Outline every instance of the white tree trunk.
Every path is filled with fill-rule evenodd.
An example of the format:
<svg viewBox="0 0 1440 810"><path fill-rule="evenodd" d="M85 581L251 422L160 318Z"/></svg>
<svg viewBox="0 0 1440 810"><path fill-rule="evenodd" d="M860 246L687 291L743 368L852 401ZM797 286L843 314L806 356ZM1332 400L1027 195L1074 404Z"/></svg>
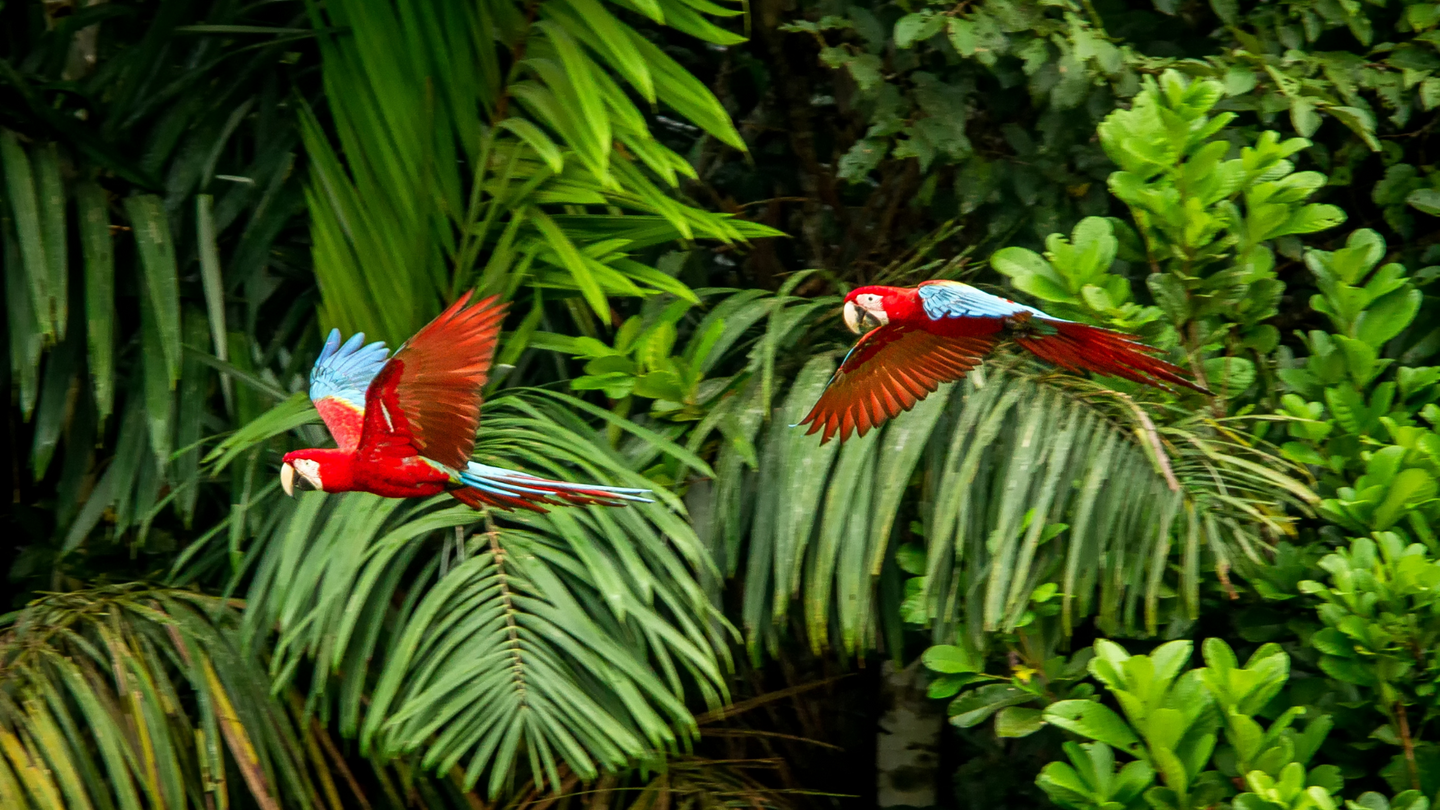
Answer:
<svg viewBox="0 0 1440 810"><path fill-rule="evenodd" d="M937 805L937 772L939 743L944 724L945 703L927 698L925 694L926 676L919 659L900 670L889 660L883 661L880 690L884 713L880 719L877 740L877 806L883 808L901 806L924 808Z"/></svg>

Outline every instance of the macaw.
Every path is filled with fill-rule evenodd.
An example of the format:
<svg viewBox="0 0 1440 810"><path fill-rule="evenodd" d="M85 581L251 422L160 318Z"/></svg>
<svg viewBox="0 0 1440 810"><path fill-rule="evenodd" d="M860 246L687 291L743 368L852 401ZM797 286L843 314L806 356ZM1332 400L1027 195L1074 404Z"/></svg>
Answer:
<svg viewBox="0 0 1440 810"><path fill-rule="evenodd" d="M339 329L332 330L311 372L309 395L339 447L335 449L304 449L285 454L280 472L282 487L292 497L296 489L330 492L364 491L391 498L426 497L446 492L473 508L488 506L546 511L541 505L587 504L622 505L626 502L652 502L641 496L649 490L558 482L471 461L485 385L506 308L492 296L467 307L468 292L405 343L392 357L382 341L365 345L362 332L341 343Z"/></svg>
<svg viewBox="0 0 1440 810"><path fill-rule="evenodd" d="M1120 377L1168 390L1167 381L1209 394L1209 390L1186 379L1182 369L1150 355L1159 351L1118 332L1053 317L1041 311L958 282L932 279L915 287L863 286L853 290L844 298L843 317L848 329L862 336L846 356L809 414L799 424L812 424L806 436L823 429L822 445L838 431L842 442L853 432L863 435L916 404L943 383L961 379L1006 337L1041 359L1070 371L1089 370Z"/></svg>

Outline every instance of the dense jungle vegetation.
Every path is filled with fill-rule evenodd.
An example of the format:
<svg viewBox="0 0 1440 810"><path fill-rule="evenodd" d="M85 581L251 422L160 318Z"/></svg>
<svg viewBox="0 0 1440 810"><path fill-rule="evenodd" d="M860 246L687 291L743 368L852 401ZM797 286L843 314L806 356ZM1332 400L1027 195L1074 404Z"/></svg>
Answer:
<svg viewBox="0 0 1440 810"><path fill-rule="evenodd" d="M6 411L0 636L0 808L59 808L1046 807L1074 810L1427 810L1440 796L1440 304L1430 286L1440 273L1440 2L1394 0L7 0L0 2L0 235ZM518 514L357 494L284 496L275 471L284 451L329 443L306 391L308 372L331 326L397 345L470 288L512 302L487 395L476 458L554 477L653 488L656 504ZM863 439L825 444L795 428L851 344L837 304L855 285L959 279L1063 317L1140 334L1215 392L1177 395L1001 356Z"/></svg>

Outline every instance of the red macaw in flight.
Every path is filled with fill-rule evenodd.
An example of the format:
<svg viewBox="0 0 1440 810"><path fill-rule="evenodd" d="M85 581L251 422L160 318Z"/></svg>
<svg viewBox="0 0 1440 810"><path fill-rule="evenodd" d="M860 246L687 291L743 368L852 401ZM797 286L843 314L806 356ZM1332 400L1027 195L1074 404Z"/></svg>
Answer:
<svg viewBox="0 0 1440 810"><path fill-rule="evenodd" d="M429 497L446 491L470 507L492 506L547 511L539 505L589 504L622 505L626 502L651 502L640 495L649 490L558 482L471 461L482 401L481 390L486 381L506 308L493 296L468 306L469 292L412 337L391 357L382 341L365 345L363 332L341 344L339 329L332 330L311 372L309 395L338 445L336 449L304 449L285 454L280 472L282 486L292 497L296 488L331 492L363 491L391 498Z"/></svg>
<svg viewBox="0 0 1440 810"><path fill-rule="evenodd" d="M1208 390L1185 378L1183 369L1152 356L1160 351L1114 331L1052 317L1038 310L955 281L931 280L911 288L865 286L854 289L845 298L843 317L850 330L863 335L845 358L810 413L799 424L812 424L806 436L823 429L822 445L838 431L842 442L854 431L861 435L914 406L942 383L957 381L981 362L1000 340L1009 338L1039 358L1070 371L1090 370L1167 389L1167 381L1209 394Z"/></svg>

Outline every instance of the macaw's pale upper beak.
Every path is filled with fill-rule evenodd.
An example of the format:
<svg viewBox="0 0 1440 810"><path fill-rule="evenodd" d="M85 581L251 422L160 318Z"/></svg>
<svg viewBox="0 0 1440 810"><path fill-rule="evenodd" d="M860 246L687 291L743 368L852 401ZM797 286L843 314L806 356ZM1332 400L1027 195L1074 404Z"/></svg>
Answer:
<svg viewBox="0 0 1440 810"><path fill-rule="evenodd" d="M317 489L311 481L303 474L298 475L296 470L290 463L283 463L280 471L281 485L287 496L294 497L296 490L303 491L312 491Z"/></svg>
<svg viewBox="0 0 1440 810"><path fill-rule="evenodd" d="M854 302L850 301L845 303L843 310L843 316L846 326L853 332L857 334L863 334L883 325L882 321L867 310L864 309Z"/></svg>

